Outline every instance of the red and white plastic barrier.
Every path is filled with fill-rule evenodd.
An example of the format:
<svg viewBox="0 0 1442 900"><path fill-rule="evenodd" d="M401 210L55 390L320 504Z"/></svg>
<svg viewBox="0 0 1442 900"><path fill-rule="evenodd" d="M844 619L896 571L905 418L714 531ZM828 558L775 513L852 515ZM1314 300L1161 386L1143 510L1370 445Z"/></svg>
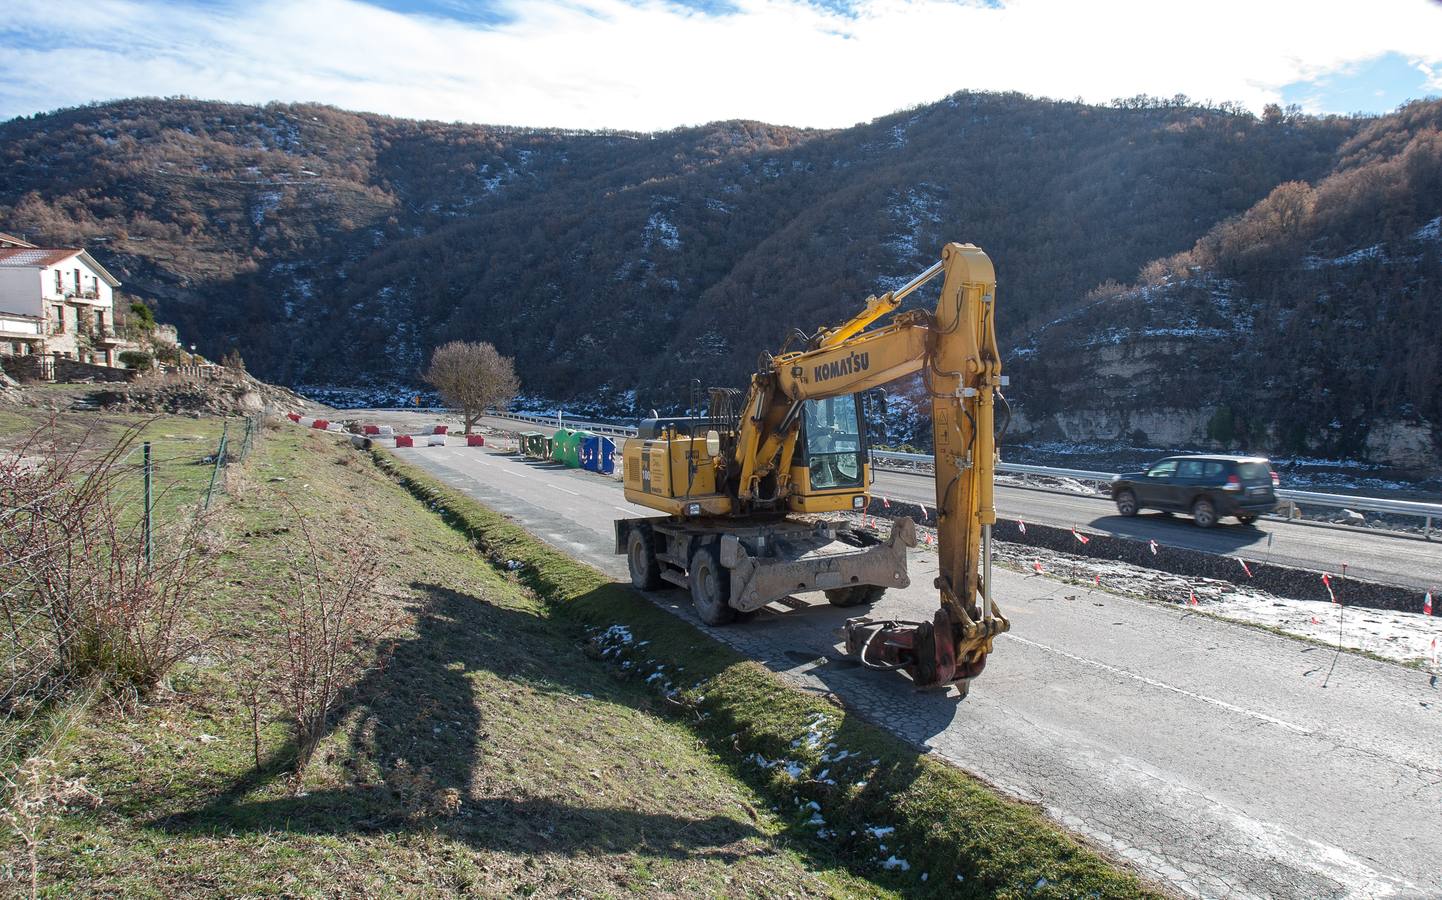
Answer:
<svg viewBox="0 0 1442 900"><path fill-rule="evenodd" d="M414 439L409 435L395 435L395 446L399 448L402 447L414 447Z"/></svg>
<svg viewBox="0 0 1442 900"><path fill-rule="evenodd" d="M466 435L466 445L469 447L480 447L485 445L484 437L481 435L472 435Z"/></svg>

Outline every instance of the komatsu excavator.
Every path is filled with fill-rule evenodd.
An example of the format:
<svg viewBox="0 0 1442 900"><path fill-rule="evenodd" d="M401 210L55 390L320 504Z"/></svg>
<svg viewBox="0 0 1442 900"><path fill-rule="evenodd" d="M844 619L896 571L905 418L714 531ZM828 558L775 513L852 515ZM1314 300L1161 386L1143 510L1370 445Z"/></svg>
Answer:
<svg viewBox="0 0 1442 900"><path fill-rule="evenodd" d="M963 693L984 667L996 636L1010 628L991 592L995 403L1005 403L994 325L995 279L992 263L983 251L970 244L948 243L939 261L895 291L867 299L865 309L840 326L794 336L802 346L764 357L746 392L713 388L707 417L646 419L622 449L625 499L666 515L616 520L616 552L627 554L633 584L649 591L669 582L689 589L699 617L710 625L724 625L774 602L798 607L794 594L820 590L837 607L875 602L888 587L908 587L906 549L915 545L915 526L908 517L895 520L888 540L819 514L867 510L870 470L860 394L919 370L931 403L934 439L940 607L929 622L878 621L863 617L846 620L846 649L869 668L904 670L920 688L956 686ZM898 308L903 299L939 275L944 276L936 309L901 312L883 327L869 327Z"/></svg>

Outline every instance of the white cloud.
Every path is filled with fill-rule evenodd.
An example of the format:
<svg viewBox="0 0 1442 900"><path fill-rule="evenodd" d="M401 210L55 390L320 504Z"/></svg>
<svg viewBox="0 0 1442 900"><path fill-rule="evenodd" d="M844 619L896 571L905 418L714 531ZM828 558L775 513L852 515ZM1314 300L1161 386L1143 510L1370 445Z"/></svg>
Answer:
<svg viewBox="0 0 1442 900"><path fill-rule="evenodd" d="M1427 0L1374 0L1362 16L1353 0L1229 0L1185 5L1151 0L1011 0L1000 7L936 0L859 0L845 16L796 0L739 0L735 13L711 16L655 0L501 0L505 24L489 27L393 12L352 0L215 0L196 6L145 0L9 0L0 38L0 117L121 96L182 94L235 101L314 100L401 116L509 124L655 129L732 117L822 127L845 126L963 89L1008 90L1098 102L1139 93L1241 102L1255 109L1280 99L1283 85L1314 79L1391 51L1442 71L1442 6Z"/></svg>

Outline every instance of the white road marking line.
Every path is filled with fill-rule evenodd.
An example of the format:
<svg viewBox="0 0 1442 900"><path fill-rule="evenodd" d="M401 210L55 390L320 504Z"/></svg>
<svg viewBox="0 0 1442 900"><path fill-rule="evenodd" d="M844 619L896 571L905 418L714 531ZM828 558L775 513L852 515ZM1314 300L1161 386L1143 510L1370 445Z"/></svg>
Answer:
<svg viewBox="0 0 1442 900"><path fill-rule="evenodd" d="M1312 734L1312 730L1255 711L1240 707L1222 700L1193 692L1135 673L1098 661L1086 658L1008 633L1005 633L1006 638L1060 655L1074 661L1093 666L1109 672L1131 678L1151 686L1164 689L1262 721L1302 734Z"/></svg>
<svg viewBox="0 0 1442 900"><path fill-rule="evenodd" d="M547 483L547 486L556 490L561 491L576 496L581 496L579 492L570 490L554 484Z"/></svg>
<svg viewBox="0 0 1442 900"><path fill-rule="evenodd" d="M636 510L622 508L617 506L613 506L613 508L629 516L635 516L638 514Z"/></svg>

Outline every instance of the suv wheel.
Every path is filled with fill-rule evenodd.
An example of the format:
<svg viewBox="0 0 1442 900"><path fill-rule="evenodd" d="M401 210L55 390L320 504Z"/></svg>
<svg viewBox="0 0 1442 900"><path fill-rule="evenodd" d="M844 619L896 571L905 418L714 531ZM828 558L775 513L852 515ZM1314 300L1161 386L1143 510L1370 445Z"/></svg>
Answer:
<svg viewBox="0 0 1442 900"><path fill-rule="evenodd" d="M1217 523L1217 516L1215 506L1211 500L1204 496L1195 500L1192 506L1192 513L1196 526L1203 528L1209 528Z"/></svg>
<svg viewBox="0 0 1442 900"><path fill-rule="evenodd" d="M1127 490L1123 490L1116 496L1115 501L1118 510L1121 515L1127 517L1131 517L1136 515L1138 511L1137 499L1133 491Z"/></svg>

